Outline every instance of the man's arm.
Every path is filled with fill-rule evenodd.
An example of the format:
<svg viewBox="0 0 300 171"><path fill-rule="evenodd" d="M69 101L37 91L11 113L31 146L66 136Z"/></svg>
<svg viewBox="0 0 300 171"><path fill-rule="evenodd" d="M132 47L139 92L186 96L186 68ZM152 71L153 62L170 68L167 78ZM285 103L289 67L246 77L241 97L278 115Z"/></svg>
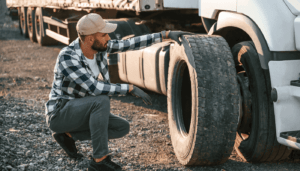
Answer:
<svg viewBox="0 0 300 171"><path fill-rule="evenodd" d="M162 41L162 34L160 33L152 33L154 34L149 34L131 38L130 39L122 40L111 40L109 41L107 46L108 46L107 52L110 53L123 52L129 50L136 50L144 48L150 46L155 43L158 43Z"/></svg>
<svg viewBox="0 0 300 171"><path fill-rule="evenodd" d="M58 67L62 74L68 78L73 81L82 88L88 91L92 95L96 96L102 94L106 95L121 94L125 94L128 92L129 88L128 84L117 84L105 83L97 80L93 78L81 64L78 60L70 55L66 54L62 54L60 57ZM80 87L79 90L77 91L80 91Z"/></svg>

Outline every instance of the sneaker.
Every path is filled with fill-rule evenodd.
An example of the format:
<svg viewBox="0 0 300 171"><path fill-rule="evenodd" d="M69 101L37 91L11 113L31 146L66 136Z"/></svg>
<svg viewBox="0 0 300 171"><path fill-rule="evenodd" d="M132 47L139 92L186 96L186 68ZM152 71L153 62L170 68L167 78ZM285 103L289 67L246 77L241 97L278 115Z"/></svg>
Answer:
<svg viewBox="0 0 300 171"><path fill-rule="evenodd" d="M53 137L61 147L62 147L69 157L73 158L78 159L82 157L83 157L83 155L79 153L77 153L77 149L75 145L75 141L71 138L69 137L64 133L53 133L52 135Z"/></svg>
<svg viewBox="0 0 300 171"><path fill-rule="evenodd" d="M122 171L121 166L120 166L115 163L111 161L111 157L109 156L108 155L105 159L100 162L98 162L98 163L93 160L95 159L92 159L89 165L88 170L89 171Z"/></svg>

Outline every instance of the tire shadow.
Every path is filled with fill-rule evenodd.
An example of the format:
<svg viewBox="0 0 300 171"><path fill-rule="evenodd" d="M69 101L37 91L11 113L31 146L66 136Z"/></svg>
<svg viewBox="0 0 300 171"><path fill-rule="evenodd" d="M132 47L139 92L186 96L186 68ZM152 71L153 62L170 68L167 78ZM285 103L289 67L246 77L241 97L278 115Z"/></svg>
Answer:
<svg viewBox="0 0 300 171"><path fill-rule="evenodd" d="M132 103L136 106L143 107L149 109L156 110L158 111L167 113L167 96L159 94L149 91L142 89L151 97L152 101L152 105L146 105L141 98L139 98L135 97L130 94L129 94L122 96L118 96L116 95L110 96L111 99L118 100L124 103L132 104Z"/></svg>

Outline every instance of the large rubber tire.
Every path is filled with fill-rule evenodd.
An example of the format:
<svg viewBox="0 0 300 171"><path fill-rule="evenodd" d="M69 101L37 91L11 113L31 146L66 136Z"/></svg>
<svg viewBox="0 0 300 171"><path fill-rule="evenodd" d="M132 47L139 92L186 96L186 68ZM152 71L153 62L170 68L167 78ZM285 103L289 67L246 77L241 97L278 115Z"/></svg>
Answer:
<svg viewBox="0 0 300 171"><path fill-rule="evenodd" d="M27 10L27 27L29 38L32 42L37 42L35 30L35 11L36 10L32 9L32 7L29 7Z"/></svg>
<svg viewBox="0 0 300 171"><path fill-rule="evenodd" d="M59 43L56 40L46 35L46 29L48 28L48 24L43 22L43 17L45 14L43 13L45 13L41 7L37 7L35 11L35 30L37 42L42 46L52 45L56 45Z"/></svg>
<svg viewBox="0 0 300 171"><path fill-rule="evenodd" d="M233 149L236 134L235 134L238 122L239 108L239 89L236 77L236 72L232 55L229 46L223 38L218 36L195 35L184 36L182 47L177 44L171 46L167 93L168 105L168 115L169 125L172 143L177 158L182 165L212 165L224 163L229 157Z"/></svg>
<svg viewBox="0 0 300 171"><path fill-rule="evenodd" d="M18 8L19 23L21 34L26 38L28 38L27 20L27 7L22 7Z"/></svg>
<svg viewBox="0 0 300 171"><path fill-rule="evenodd" d="M271 90L270 78L268 70L263 70L261 67L258 55L253 42L249 41L236 44L232 49L232 53L234 57L236 66L238 71L243 72L245 71L246 78L248 79L249 89L251 96L252 106L250 107L251 111L250 111L252 120L251 121L250 132L240 132L238 129L235 144L235 149L239 156L243 158L243 160L250 162L278 161L287 158L291 152L287 147L278 143L276 137L276 133L274 113L273 103L270 96Z"/></svg>

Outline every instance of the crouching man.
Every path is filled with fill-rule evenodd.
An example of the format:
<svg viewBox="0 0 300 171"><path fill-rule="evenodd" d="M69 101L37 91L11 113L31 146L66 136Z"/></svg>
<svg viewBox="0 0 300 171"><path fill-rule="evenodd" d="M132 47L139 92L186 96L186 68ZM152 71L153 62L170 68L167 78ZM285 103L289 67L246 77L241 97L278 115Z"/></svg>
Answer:
<svg viewBox="0 0 300 171"><path fill-rule="evenodd" d="M165 38L170 38L178 42L178 38L184 33L177 31L172 31L150 34L132 38L127 40L110 40L108 33L114 32L117 26L116 24L105 22L100 15L92 13L82 17L78 22L76 27L79 37L68 46L62 49L58 56L54 70L54 78L51 91L49 96L49 100L46 104L46 120L49 127L53 132L53 137L57 142L71 158L80 158L84 156L76 151L75 140L92 140L93 158L88 167L90 171L103 170L110 171L121 170L120 166L111 161L108 155L108 140L123 137L129 132L129 123L124 119L110 113L110 101L107 95L130 93L135 96L139 97L147 104L151 104L151 99L147 94L137 87L130 84L111 84L109 76L107 62L107 53L123 52L129 50L135 50L150 46L155 43L161 42Z"/></svg>

